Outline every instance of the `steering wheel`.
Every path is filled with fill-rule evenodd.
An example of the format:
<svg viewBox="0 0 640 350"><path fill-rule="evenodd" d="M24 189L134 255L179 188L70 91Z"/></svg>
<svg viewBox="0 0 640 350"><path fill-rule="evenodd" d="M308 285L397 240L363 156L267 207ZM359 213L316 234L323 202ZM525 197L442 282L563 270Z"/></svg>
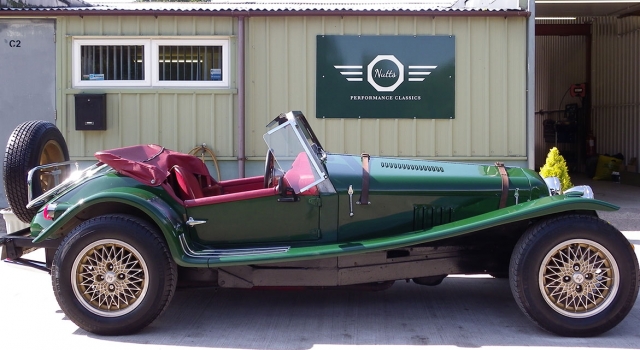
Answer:
<svg viewBox="0 0 640 350"><path fill-rule="evenodd" d="M265 170L263 188L270 188L275 178L275 158L270 148L267 152L265 159L265 164L264 168Z"/></svg>

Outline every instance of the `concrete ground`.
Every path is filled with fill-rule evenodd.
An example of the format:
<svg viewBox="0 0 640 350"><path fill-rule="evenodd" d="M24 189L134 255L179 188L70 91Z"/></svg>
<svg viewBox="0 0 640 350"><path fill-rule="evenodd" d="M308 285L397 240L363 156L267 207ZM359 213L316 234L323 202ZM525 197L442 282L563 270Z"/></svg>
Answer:
<svg viewBox="0 0 640 350"><path fill-rule="evenodd" d="M142 332L131 336L105 337L93 335L80 329L67 319L58 306L51 290L51 279L47 273L6 263L0 263L0 328L2 332L1 349L23 348L122 349L406 349L424 348L433 349L477 348L500 349L555 349L559 348L640 349L640 302L636 304L624 321L611 331L594 338L562 338L543 331L526 318L514 302L507 279L495 279L488 276L451 276L435 288L399 282L386 291L376 292L317 290L313 291L239 290L192 289L178 291L165 313ZM636 246L636 252L640 252L640 188L608 182L592 182L575 177L574 183L590 182L598 198L619 205L622 209L617 212L602 212L601 216L623 231Z"/></svg>

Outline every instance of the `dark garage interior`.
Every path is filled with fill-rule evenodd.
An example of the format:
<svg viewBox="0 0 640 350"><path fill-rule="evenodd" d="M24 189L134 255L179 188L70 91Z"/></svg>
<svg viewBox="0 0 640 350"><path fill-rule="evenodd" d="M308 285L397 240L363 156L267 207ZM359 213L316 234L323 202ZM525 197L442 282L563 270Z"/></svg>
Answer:
<svg viewBox="0 0 640 350"><path fill-rule="evenodd" d="M640 121L640 92L638 86L640 67L638 60L640 37L640 2L604 1L536 1L536 59L535 143L536 147L536 168L544 164L546 155L551 147L557 147L565 158L571 172L585 173L588 177L594 177L598 160L605 159L599 155L615 158L615 168L622 176L612 178L626 183L637 183L637 159L640 148ZM602 180L612 180L607 177Z"/></svg>

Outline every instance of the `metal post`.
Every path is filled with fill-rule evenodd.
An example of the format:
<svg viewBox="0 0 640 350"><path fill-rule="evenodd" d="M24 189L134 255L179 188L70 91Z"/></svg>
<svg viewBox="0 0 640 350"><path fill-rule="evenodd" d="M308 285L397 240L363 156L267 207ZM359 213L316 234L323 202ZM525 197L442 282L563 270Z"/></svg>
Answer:
<svg viewBox="0 0 640 350"><path fill-rule="evenodd" d="M526 109L526 150L528 165L529 169L535 169L535 0L529 0L528 4L530 15L527 20L527 76Z"/></svg>
<svg viewBox="0 0 640 350"><path fill-rule="evenodd" d="M239 178L245 178L245 163L246 159L245 148L245 41L244 20L244 16L239 16L238 19L237 66L237 78L238 100L238 142L237 140L238 154L237 152Z"/></svg>

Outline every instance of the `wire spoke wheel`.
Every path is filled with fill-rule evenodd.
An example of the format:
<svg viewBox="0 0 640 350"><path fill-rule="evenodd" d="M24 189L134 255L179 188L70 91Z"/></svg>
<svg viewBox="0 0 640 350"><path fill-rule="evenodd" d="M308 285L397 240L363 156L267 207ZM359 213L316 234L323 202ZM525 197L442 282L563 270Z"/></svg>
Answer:
<svg viewBox="0 0 640 350"><path fill-rule="evenodd" d="M66 160L65 154L60 144L54 140L49 140L44 146L39 158L38 165L43 165L52 163L63 162ZM60 169L55 169L54 172L48 171L54 168L43 169L37 173L41 174L39 177L41 189L43 193L51 189L66 178L67 171L66 167L60 167Z"/></svg>
<svg viewBox="0 0 640 350"><path fill-rule="evenodd" d="M601 245L593 241L582 239L574 239L560 244L553 248L543 260L540 270L540 289L546 302L557 312L567 317L578 318L590 317L604 310L615 297L619 286L619 271L616 261L610 252Z"/></svg>
<svg viewBox="0 0 640 350"><path fill-rule="evenodd" d="M104 239L96 242L84 248L77 256L72 266L71 273L71 278L73 290L76 297L86 309L95 314L106 317L116 317L124 315L134 310L144 298L148 289L147 279L149 275L147 265L141 254L129 244L116 239Z"/></svg>
<svg viewBox="0 0 640 350"><path fill-rule="evenodd" d="M639 272L638 261L631 244L623 234L608 223L594 215L568 213L537 221L521 236L512 253L509 275L512 293L519 307L533 322L550 332L565 336L582 337L596 336L609 330L621 322L633 307L638 293Z"/></svg>
<svg viewBox="0 0 640 350"><path fill-rule="evenodd" d="M159 228L140 218L124 214L108 214L88 219L77 226L63 239L54 256L51 269L52 281L55 296L61 309L70 320L83 329L96 334L107 335L122 335L135 333L153 322L166 308L174 294L177 281L177 268Z"/></svg>

